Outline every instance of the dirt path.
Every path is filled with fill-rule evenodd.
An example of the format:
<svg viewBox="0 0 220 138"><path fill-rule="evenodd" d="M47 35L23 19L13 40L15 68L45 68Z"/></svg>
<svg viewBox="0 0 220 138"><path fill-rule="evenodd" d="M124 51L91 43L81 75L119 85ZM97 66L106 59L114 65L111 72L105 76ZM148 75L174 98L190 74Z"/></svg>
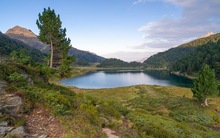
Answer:
<svg viewBox="0 0 220 138"><path fill-rule="evenodd" d="M51 115L45 110L43 106L37 106L30 114L26 116L27 121L26 124L26 128L28 132L29 136L27 137L32 138L40 138L38 137L47 138L47 137L54 138L58 138L65 134L65 130L62 127L62 126L58 120Z"/></svg>
<svg viewBox="0 0 220 138"><path fill-rule="evenodd" d="M116 135L116 132L108 128L103 128L102 130L105 134L106 132L107 138L118 138L120 137Z"/></svg>

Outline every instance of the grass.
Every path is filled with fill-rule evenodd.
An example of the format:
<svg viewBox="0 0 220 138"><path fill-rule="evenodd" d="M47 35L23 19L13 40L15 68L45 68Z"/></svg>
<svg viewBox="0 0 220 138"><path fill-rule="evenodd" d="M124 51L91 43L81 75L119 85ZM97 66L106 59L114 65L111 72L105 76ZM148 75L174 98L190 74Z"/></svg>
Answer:
<svg viewBox="0 0 220 138"><path fill-rule="evenodd" d="M89 96L106 101L111 101L120 103L124 107L131 110L124 116L131 122L132 128L136 130L140 137L145 137L149 136L158 137L218 137L220 134L220 132L215 130L220 130L220 115L219 117L220 109L220 98L218 97L209 99L210 103L210 107L206 107L192 98L192 91L188 88L170 86L144 85L138 85L136 86L124 87L109 89L98 89L94 90L80 89L77 90L78 93L82 93Z"/></svg>

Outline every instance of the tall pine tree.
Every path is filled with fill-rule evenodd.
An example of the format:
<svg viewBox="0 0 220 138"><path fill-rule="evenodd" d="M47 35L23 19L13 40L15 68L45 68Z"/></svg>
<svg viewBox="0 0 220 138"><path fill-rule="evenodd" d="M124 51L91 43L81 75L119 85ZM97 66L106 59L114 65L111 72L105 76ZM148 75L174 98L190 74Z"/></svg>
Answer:
<svg viewBox="0 0 220 138"><path fill-rule="evenodd" d="M50 9L50 7L47 8L49 9L44 8L44 11L38 15L38 21L37 19L36 23L40 31L39 36L38 36L41 41L49 45L50 45L50 67L53 68L54 56L54 46L59 44L60 42L60 30L62 30L61 26L62 24L61 19L60 21L60 16L55 14L55 11Z"/></svg>

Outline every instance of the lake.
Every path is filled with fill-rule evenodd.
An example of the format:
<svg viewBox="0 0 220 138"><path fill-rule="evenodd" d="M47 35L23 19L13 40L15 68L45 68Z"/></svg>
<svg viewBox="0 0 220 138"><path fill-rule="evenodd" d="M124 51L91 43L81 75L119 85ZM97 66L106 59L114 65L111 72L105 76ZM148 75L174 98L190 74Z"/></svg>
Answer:
<svg viewBox="0 0 220 138"><path fill-rule="evenodd" d="M131 70L109 70L107 71L98 71L89 73L82 76L80 76L63 80L62 80L58 83L60 83L66 86L74 86L80 88L98 89L99 88L112 88L125 86L129 86L142 84L155 85L170 86L174 86L191 87L192 85L192 80L182 77L174 75L171 74L165 71L151 71Z"/></svg>
<svg viewBox="0 0 220 138"><path fill-rule="evenodd" d="M129 86L143 84L153 85L172 86L191 87L193 82L189 79L171 74L165 71L151 71L131 70L110 70L106 71L101 71L91 72L82 76L80 76L63 80L60 81L61 84L67 86L74 86L80 88L92 89L105 88L112 88L125 86Z"/></svg>

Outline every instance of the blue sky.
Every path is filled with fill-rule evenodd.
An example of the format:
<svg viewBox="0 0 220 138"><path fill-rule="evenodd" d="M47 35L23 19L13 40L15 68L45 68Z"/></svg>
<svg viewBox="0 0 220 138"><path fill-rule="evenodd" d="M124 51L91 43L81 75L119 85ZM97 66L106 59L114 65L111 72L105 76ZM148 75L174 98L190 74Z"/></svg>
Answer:
<svg viewBox="0 0 220 138"><path fill-rule="evenodd" d="M192 40L201 36L209 32L220 33L220 13L219 15L220 4L220 0L40 0L1 0L0 17L0 31L4 33L10 28L14 27L16 25L27 28L38 34L39 31L36 25L36 19L38 18L38 14L42 12L44 8L50 7L55 10L56 13L60 15L63 25L61 25L67 29L67 35L71 40L72 46L82 50L89 51L105 57L114 57L129 61L140 59L144 57L148 57L153 54Z"/></svg>

